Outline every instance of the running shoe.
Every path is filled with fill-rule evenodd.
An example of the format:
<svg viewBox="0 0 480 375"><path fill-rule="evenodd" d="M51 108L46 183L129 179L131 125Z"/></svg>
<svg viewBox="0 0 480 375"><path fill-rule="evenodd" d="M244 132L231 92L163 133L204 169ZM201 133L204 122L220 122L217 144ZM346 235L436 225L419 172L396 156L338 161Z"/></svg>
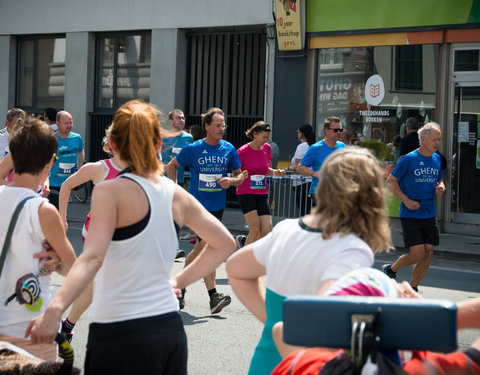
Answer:
<svg viewBox="0 0 480 375"><path fill-rule="evenodd" d="M177 297L179 304L179 309L182 310L185 306L185 298L184 298L186 293L186 289L184 287L181 292L181 297Z"/></svg>
<svg viewBox="0 0 480 375"><path fill-rule="evenodd" d="M385 273L388 276L393 279L396 279L397 274L391 268L392 264L385 264L381 266L381 271Z"/></svg>
<svg viewBox="0 0 480 375"><path fill-rule="evenodd" d="M178 249L176 255L175 259L181 258L185 257L186 254L184 250L179 249L179 251Z"/></svg>
<svg viewBox="0 0 480 375"><path fill-rule="evenodd" d="M244 235L239 235L235 237L235 241L237 246L239 249L245 246L245 244L247 237Z"/></svg>
<svg viewBox="0 0 480 375"><path fill-rule="evenodd" d="M215 314L221 312L224 307L228 306L231 302L231 297L217 292L212 295L210 299L210 304L211 314Z"/></svg>

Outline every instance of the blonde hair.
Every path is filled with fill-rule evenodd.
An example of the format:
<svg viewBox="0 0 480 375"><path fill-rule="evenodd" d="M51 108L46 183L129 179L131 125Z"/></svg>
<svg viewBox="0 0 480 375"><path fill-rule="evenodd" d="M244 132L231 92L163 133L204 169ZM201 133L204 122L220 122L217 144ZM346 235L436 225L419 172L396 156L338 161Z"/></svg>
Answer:
<svg viewBox="0 0 480 375"><path fill-rule="evenodd" d="M108 139L112 125L110 125L105 131L105 136L103 137L102 144L102 148L104 152L112 156L113 156L113 153L108 142Z"/></svg>
<svg viewBox="0 0 480 375"><path fill-rule="evenodd" d="M389 230L386 203L386 190L384 186L383 173L377 160L367 149L353 146L333 153L325 160L320 171L319 182L316 192L317 206L312 210L313 214L320 215L326 222L323 228L323 238L328 240L334 233L351 234L356 235L367 243L375 253L392 248L390 228Z"/></svg>
<svg viewBox="0 0 480 375"><path fill-rule="evenodd" d="M153 172L158 172L162 169L156 154L156 147L161 145L161 128L159 119L160 111L152 105L138 100L131 100L120 107L116 112L110 130L111 138L119 152L121 159L126 161L131 172L144 177Z"/></svg>

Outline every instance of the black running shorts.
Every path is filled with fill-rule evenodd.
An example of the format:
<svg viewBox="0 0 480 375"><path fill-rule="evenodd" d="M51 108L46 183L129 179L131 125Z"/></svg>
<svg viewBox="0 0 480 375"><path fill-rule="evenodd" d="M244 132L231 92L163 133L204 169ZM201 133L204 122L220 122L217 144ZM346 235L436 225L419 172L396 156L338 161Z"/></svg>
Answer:
<svg viewBox="0 0 480 375"><path fill-rule="evenodd" d="M439 234L438 229L436 223L436 217L424 219L406 218L401 218L401 222L403 230L403 235L405 247L409 247L422 244L430 244L436 247L439 243Z"/></svg>
<svg viewBox="0 0 480 375"><path fill-rule="evenodd" d="M258 216L271 215L270 210L268 203L268 194L240 194L237 195L243 214L256 210L258 214Z"/></svg>

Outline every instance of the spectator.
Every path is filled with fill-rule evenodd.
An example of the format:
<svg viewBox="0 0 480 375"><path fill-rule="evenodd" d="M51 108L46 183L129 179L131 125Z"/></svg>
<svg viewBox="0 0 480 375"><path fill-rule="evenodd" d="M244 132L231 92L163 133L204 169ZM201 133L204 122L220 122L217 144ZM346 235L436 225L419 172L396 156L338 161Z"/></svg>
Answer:
<svg viewBox="0 0 480 375"><path fill-rule="evenodd" d="M416 150L420 146L419 141L418 135L419 123L418 119L414 117L411 117L406 120L405 125L407 135L401 139L400 146L400 158L412 151Z"/></svg>
<svg viewBox="0 0 480 375"><path fill-rule="evenodd" d="M345 147L345 144L339 141L340 135L343 130L340 119L334 116L330 116L324 120L324 126L325 138L310 147L301 161L297 168L297 172L305 176L313 177L312 183L309 192L311 196L315 195L316 188L319 181L318 177L320 169L324 161L329 155L335 151Z"/></svg>
<svg viewBox="0 0 480 375"><path fill-rule="evenodd" d="M368 150L354 147L334 153L329 156L320 170L320 181L316 192L317 204L310 215L297 219L287 219L277 224L269 234L256 242L241 249L229 258L226 265L230 283L239 300L265 325L262 336L251 361L249 374L269 374L281 359L272 339L271 330L274 324L282 319L282 303L286 297L296 294L321 294L346 272L362 267L372 266L374 254L390 247L391 241L387 215L385 209L386 204L382 171L376 159ZM266 274L266 291L259 279Z"/></svg>
<svg viewBox="0 0 480 375"><path fill-rule="evenodd" d="M310 124L306 124L299 127L297 131L297 138L300 143L297 147L294 155L291 161L291 164L288 169L296 172L298 165L310 146L315 143L315 134L313 128ZM311 181L305 181L297 178L292 180L292 186L295 193L296 204L299 209L299 216L303 216L311 212L312 200L308 192L310 191Z"/></svg>
<svg viewBox="0 0 480 375"><path fill-rule="evenodd" d="M0 284L0 333L23 339L30 320L43 312L53 296L51 279L49 275L53 270L65 276L75 260L75 253L65 234L58 211L44 198L37 195L38 186L42 184L54 163L57 141L53 132L44 122L32 117L22 120L23 124L12 135L9 146L11 155L16 173L11 184L0 187L0 204L2 211L0 218L0 238L5 239L15 208L26 198L30 198L20 212L1 273ZM55 250L36 254L45 242L49 243ZM28 285L28 292L16 293L16 285Z"/></svg>
<svg viewBox="0 0 480 375"><path fill-rule="evenodd" d="M8 152L8 145L10 136L14 127L19 119L25 118L26 114L22 109L17 108L13 108L7 111L5 123L5 127L0 130L0 162Z"/></svg>
<svg viewBox="0 0 480 375"><path fill-rule="evenodd" d="M57 131L58 127L56 123L57 111L55 108L49 107L45 109L44 116L45 122L55 131Z"/></svg>

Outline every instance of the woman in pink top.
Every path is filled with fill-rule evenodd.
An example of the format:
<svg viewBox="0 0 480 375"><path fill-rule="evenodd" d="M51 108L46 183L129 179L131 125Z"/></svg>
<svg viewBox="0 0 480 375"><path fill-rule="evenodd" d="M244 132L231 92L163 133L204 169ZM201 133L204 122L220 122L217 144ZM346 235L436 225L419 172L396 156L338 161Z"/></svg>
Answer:
<svg viewBox="0 0 480 375"><path fill-rule="evenodd" d="M107 134L103 140L103 149L107 154L113 155L110 159L106 159L95 162L91 162L84 165L76 172L72 175L62 184L59 195L59 212L65 227L66 232L68 228L67 219L67 208L70 195L72 189L86 182L91 181L96 184L115 178L127 165L119 159L118 154L113 152L108 144L108 139L109 129L107 129ZM83 313L91 304L93 292L93 285L89 285L74 303L68 317L62 322L62 330L66 335L70 342L73 335L73 328ZM86 218L82 231L82 241L84 242L87 234L90 222L91 212L89 212Z"/></svg>
<svg viewBox="0 0 480 375"><path fill-rule="evenodd" d="M246 131L246 136L252 141L237 149L242 166L241 171L248 170L248 178L245 179L242 185L238 186L236 190L242 211L249 228L248 236L237 236L236 240L238 247L242 247L247 244L251 243L264 236L272 230L272 221L268 201L268 187L266 177L268 175L284 176L285 170L275 170L271 168L271 147L267 142L269 138L271 130L270 126L263 121L259 121Z"/></svg>

